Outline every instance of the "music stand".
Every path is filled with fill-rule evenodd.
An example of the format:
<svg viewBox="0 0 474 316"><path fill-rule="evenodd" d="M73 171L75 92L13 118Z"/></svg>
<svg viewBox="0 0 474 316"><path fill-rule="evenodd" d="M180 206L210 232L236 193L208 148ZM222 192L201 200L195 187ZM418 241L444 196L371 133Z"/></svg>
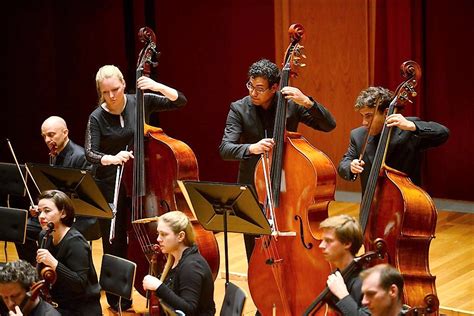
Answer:
<svg viewBox="0 0 474 316"><path fill-rule="evenodd" d="M27 225L28 211L26 210L14 208L0 207L0 241L4 241L11 242L20 243L24 244L26 239L26 229Z"/></svg>
<svg viewBox="0 0 474 316"><path fill-rule="evenodd" d="M216 232L224 232L225 265L226 271L226 288L229 283L228 252L228 232L232 232L259 235L271 235L271 229L267 219L264 214L255 194L250 186L236 183L236 184L214 182L196 181L177 181L184 195L191 210L202 225L204 229Z"/></svg>
<svg viewBox="0 0 474 316"><path fill-rule="evenodd" d="M0 162L0 194L5 194L19 196L25 196L25 187L16 164ZM24 176L25 174L25 169L24 165L20 165L20 168Z"/></svg>
<svg viewBox="0 0 474 316"><path fill-rule="evenodd" d="M84 216L104 218L109 219L113 217L112 210L89 171L80 169L60 167L43 164L26 163L26 166L39 190L42 192L46 190L59 190L65 193L71 198L75 211L75 216Z"/></svg>

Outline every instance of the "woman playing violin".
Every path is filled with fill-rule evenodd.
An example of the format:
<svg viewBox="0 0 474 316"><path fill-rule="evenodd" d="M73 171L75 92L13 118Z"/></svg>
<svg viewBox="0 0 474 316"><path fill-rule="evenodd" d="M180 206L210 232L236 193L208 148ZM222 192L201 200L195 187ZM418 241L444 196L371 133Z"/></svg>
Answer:
<svg viewBox="0 0 474 316"><path fill-rule="evenodd" d="M38 281L38 277L36 269L29 263L23 260L19 260L12 262L7 262L0 270L0 295L5 305L9 312L0 308L1 315L18 316L22 315L37 316L59 316L61 315L53 306L36 295L32 296L30 291L35 282ZM25 307L30 304L29 308L30 312L26 314Z"/></svg>
<svg viewBox="0 0 474 316"><path fill-rule="evenodd" d="M362 283L358 275L361 269L357 269L347 277L345 281L339 271L342 271L352 263L356 254L359 250L362 244L363 240L361 229L357 221L352 217L345 215L339 215L328 218L321 222L320 227L323 230L322 241L319 247L323 252L325 258L331 265L332 270L338 270L329 276L327 282L328 287L333 295L330 300L333 306L343 315L370 315L367 309L362 306L362 294L361 289Z"/></svg>
<svg viewBox="0 0 474 316"><path fill-rule="evenodd" d="M194 239L194 232L191 223L185 214L179 211L172 211L160 216L157 227L158 237L157 239L161 252L168 256L167 262L160 279L150 275L145 276L143 283L144 289L154 291L164 304L176 310L181 310L186 316L201 315L214 315L216 311L213 298L214 290L214 283L209 265L199 252Z"/></svg>
<svg viewBox="0 0 474 316"><path fill-rule="evenodd" d="M133 157L132 149L135 129L137 99L135 94L125 94L126 84L122 72L114 65L105 65L99 69L96 75L96 86L99 99L99 106L90 114L86 131L85 148L87 160L97 166L96 175L96 180L102 192L109 203L114 201L117 167L123 164ZM137 79L137 88L144 90L150 90L154 93L144 93L145 118L150 112L172 110L182 107L188 102L182 93L161 83L157 82L146 76ZM100 220L104 253L111 254L125 258L127 254L127 227L130 220L126 215L126 205L125 194L123 189L118 196L116 208L116 214L115 237L109 242L110 230L110 220ZM118 297L107 293L107 301L113 309L118 310ZM131 306L131 302L127 300L122 300L122 309L126 310Z"/></svg>
<svg viewBox="0 0 474 316"><path fill-rule="evenodd" d="M38 207L39 215L38 219L43 230L40 234L40 239L44 236L49 223L54 223L54 229L51 235L51 242L43 248L38 249L36 259L38 263L51 267L56 272L57 278L50 291L51 296L53 301L58 304L58 309L62 315L80 315L89 316L102 315L100 303L100 288L92 259L91 249L89 244L78 230L71 226L74 221L75 214L71 199L63 192L56 190L50 190L42 193L39 197Z"/></svg>

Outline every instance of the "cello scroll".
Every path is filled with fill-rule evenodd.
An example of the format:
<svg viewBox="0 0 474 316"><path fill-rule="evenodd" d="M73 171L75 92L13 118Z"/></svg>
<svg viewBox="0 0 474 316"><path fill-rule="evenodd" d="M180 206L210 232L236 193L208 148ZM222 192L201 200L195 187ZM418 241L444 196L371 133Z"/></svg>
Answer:
<svg viewBox="0 0 474 316"><path fill-rule="evenodd" d="M428 294L424 299L425 306L421 307L411 307L407 312L405 315L412 316L419 316L430 315L437 312L439 308L439 301L437 296L433 294Z"/></svg>

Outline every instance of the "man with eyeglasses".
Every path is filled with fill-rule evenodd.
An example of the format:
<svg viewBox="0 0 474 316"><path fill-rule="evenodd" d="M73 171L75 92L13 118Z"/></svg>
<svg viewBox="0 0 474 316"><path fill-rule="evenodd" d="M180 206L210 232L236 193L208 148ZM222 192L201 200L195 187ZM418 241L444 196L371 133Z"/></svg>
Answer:
<svg viewBox="0 0 474 316"><path fill-rule="evenodd" d="M328 110L310 97L305 95L296 87L286 86L279 91L280 71L276 65L268 60L262 59L252 64L249 69L247 87L250 95L231 103L221 144L219 148L221 157L225 160L240 160L238 179L239 183L254 185L254 175L255 167L261 154L270 151L274 144L273 132L278 96L287 98L287 116L286 129L293 132L297 131L298 124L301 122L313 129L328 132L334 129L336 125L334 118ZM249 261L254 245L254 235L244 235L247 257Z"/></svg>

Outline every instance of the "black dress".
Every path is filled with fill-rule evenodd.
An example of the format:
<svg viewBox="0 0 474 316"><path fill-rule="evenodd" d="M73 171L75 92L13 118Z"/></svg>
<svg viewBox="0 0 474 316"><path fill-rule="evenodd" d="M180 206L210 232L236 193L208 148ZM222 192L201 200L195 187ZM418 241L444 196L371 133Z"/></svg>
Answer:
<svg viewBox="0 0 474 316"><path fill-rule="evenodd" d="M97 316L102 315L102 311L100 303L100 287L92 259L91 249L89 244L80 233L72 226L60 242L56 245L52 244L47 248L54 257L58 260L58 264L56 268L57 280L53 285L50 293L54 302L58 303L58 311L64 316ZM44 236L45 231L40 232L40 240Z"/></svg>

